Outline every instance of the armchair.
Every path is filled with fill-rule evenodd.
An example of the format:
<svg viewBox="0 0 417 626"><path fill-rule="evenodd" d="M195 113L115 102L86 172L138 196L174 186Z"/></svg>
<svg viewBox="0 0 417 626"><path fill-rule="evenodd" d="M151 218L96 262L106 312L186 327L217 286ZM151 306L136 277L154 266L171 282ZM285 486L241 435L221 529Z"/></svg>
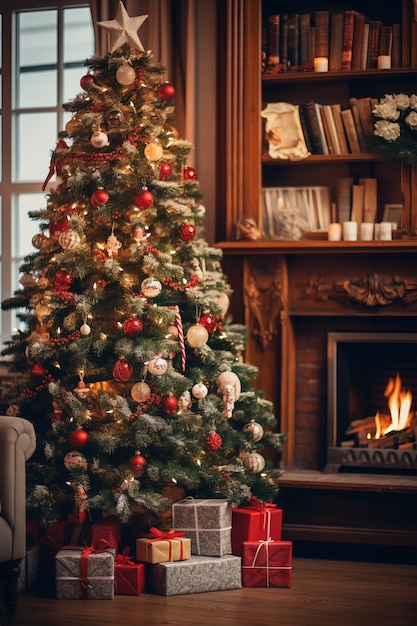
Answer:
<svg viewBox="0 0 417 626"><path fill-rule="evenodd" d="M36 447L36 437L34 428L31 422L21 417L7 416L0 415L0 568L4 578L4 600L7 612L12 615L16 611L18 595L17 584L19 573L20 562L26 553L26 462L32 455Z"/></svg>

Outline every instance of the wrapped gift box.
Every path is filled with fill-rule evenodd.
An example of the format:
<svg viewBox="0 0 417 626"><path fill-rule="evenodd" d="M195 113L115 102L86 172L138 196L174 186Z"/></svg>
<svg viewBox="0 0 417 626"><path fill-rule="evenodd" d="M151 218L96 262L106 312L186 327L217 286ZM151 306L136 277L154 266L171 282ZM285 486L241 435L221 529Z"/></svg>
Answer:
<svg viewBox="0 0 417 626"><path fill-rule="evenodd" d="M271 539L277 541L281 541L282 525L282 509L277 508L273 505L257 505L231 509L232 519L231 541L232 545L232 554L242 556L243 552L243 541L255 541Z"/></svg>
<svg viewBox="0 0 417 626"><path fill-rule="evenodd" d="M40 556L40 548L39 544L34 544L27 547L27 551L25 556L20 563L20 571L18 581L18 589L19 593L22 593L33 588L38 581L39 575L38 577L40 562L39 558Z"/></svg>
<svg viewBox="0 0 417 626"><path fill-rule="evenodd" d="M292 577L292 542L288 541L249 541L243 543L242 572L242 581L243 587L291 587Z"/></svg>
<svg viewBox="0 0 417 626"><path fill-rule="evenodd" d="M191 540L191 553L195 555L214 556L220 557L232 553L231 536L231 526L230 507L227 501L223 499L199 499L187 498L174 504L172 508L173 515L172 519L174 528L185 533Z"/></svg>
<svg viewBox="0 0 417 626"><path fill-rule="evenodd" d="M56 591L56 599L114 599L114 591L115 550L111 548L104 549L81 548L68 546L59 551L55 557Z"/></svg>
<svg viewBox="0 0 417 626"><path fill-rule="evenodd" d="M138 563L128 556L127 552L125 551L121 554L116 554L115 571L115 595L139 595L145 591L145 565L142 563Z"/></svg>
<svg viewBox="0 0 417 626"><path fill-rule="evenodd" d="M226 590L231 589L237 589L242 587L241 570L241 558L230 555L219 557L197 556L192 555L190 560L179 562L161 563L152 566L150 576L150 592L160 595L168 596Z"/></svg>
<svg viewBox="0 0 417 626"><path fill-rule="evenodd" d="M110 547L118 551L121 543L121 523L119 518L115 516L111 516L100 519L92 524L91 533L91 543L93 544L100 539L104 539L108 543Z"/></svg>
<svg viewBox="0 0 417 626"><path fill-rule="evenodd" d="M165 533L155 528L151 528L150 532L146 538L141 538L136 540L136 560L154 564L162 562L189 560L191 554L191 539L184 537L182 532L172 532Z"/></svg>

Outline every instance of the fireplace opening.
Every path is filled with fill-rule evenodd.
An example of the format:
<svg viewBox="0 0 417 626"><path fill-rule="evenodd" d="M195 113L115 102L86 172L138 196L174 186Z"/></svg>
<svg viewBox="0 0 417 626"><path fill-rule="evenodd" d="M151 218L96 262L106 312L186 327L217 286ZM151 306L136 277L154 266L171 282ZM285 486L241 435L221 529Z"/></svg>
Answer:
<svg viewBox="0 0 417 626"><path fill-rule="evenodd" d="M334 332L328 334L328 456L325 472L353 471L417 474L417 413L417 334L407 333Z"/></svg>

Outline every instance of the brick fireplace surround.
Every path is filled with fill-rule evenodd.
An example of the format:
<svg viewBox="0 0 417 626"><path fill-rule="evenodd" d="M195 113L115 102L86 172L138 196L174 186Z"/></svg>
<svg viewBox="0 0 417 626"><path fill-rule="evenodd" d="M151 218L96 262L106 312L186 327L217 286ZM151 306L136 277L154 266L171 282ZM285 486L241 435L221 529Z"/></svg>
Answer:
<svg viewBox="0 0 417 626"><path fill-rule="evenodd" d="M259 375L255 383L274 404L280 430L289 434L281 465L285 471L280 481L281 487L279 502L284 511L284 535L291 539L417 547L417 477L412 475L368 473L325 474L327 448L327 333L335 332L417 333L417 240L398 240L390 242L345 242L333 244L326 241L268 242L228 242L219 244L224 254L224 270L234 291L230 311L234 321L247 325L249 338L244 358L259 368Z"/></svg>

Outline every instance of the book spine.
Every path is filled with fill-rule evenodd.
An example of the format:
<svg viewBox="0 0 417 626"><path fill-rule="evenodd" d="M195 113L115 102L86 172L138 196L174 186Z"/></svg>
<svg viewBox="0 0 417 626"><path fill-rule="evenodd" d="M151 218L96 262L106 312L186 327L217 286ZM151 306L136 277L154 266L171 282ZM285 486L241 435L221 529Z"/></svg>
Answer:
<svg viewBox="0 0 417 626"><path fill-rule="evenodd" d="M365 22L363 30L363 36L361 54L361 65L360 69L363 70L367 69L367 59L368 51L369 29L369 22Z"/></svg>
<svg viewBox="0 0 417 626"><path fill-rule="evenodd" d="M302 105L305 112L310 133L311 141L313 145L313 154L324 154L324 151L321 138L319 125L318 124L317 115L313 101L309 101Z"/></svg>
<svg viewBox="0 0 417 626"><path fill-rule="evenodd" d="M379 48L379 41L382 22L378 20L371 20L369 23L368 50L367 63L367 69L373 69L377 67L377 60Z"/></svg>
<svg viewBox="0 0 417 626"><path fill-rule="evenodd" d="M315 57L329 57L329 23L330 15L329 11L325 10L320 10L315 12Z"/></svg>
<svg viewBox="0 0 417 626"><path fill-rule="evenodd" d="M357 222L358 226L362 223L363 219L364 193L365 189L364 185L352 184L352 195L351 220Z"/></svg>
<svg viewBox="0 0 417 626"><path fill-rule="evenodd" d="M349 148L346 136L342 118L342 111L340 103L336 103L331 105L332 112L335 126L340 148L341 154L349 154Z"/></svg>
<svg viewBox="0 0 417 626"><path fill-rule="evenodd" d="M311 24L310 28L309 45L309 63L312 67L314 66L315 48L315 26Z"/></svg>
<svg viewBox="0 0 417 626"><path fill-rule="evenodd" d="M401 25L397 23L393 25L393 34L392 49L391 68L398 68L402 67L401 54Z"/></svg>
<svg viewBox="0 0 417 626"><path fill-rule="evenodd" d="M322 105L322 110L325 121L325 127L327 127L329 138L330 136L330 142L332 149L333 154L338 155L342 154L341 147L339 141L336 127L334 119L331 105Z"/></svg>
<svg viewBox="0 0 417 626"><path fill-rule="evenodd" d="M274 15L268 15L268 41L267 48L268 52L267 57L267 61L268 65L275 65L279 64L280 60L279 51L279 38L280 16L276 14Z"/></svg>
<svg viewBox="0 0 417 626"><path fill-rule="evenodd" d="M374 129L374 118L372 112L372 102L370 97L365 97L357 99L358 110L361 122L361 126L364 134L367 135L373 135Z"/></svg>
<svg viewBox="0 0 417 626"><path fill-rule="evenodd" d="M324 154L330 154L329 149L326 138L324 127L322 120L321 109L322 105L319 103L314 102L314 108L316 112L318 126L319 128L320 139L322 144Z"/></svg>
<svg viewBox="0 0 417 626"><path fill-rule="evenodd" d="M375 223L377 211L377 178L359 178L358 183L364 186L363 218L363 222L368 222Z"/></svg>
<svg viewBox="0 0 417 626"><path fill-rule="evenodd" d="M311 154L315 154L315 149L313 139L312 141L311 131L307 114L304 103L299 106L299 112L300 122L305 142L307 149Z"/></svg>
<svg viewBox="0 0 417 626"><path fill-rule="evenodd" d="M361 151L358 137L352 113L351 109L344 109L341 113L350 152L350 153L355 154L359 154Z"/></svg>
<svg viewBox="0 0 417 626"><path fill-rule="evenodd" d="M366 152L366 147L365 142L363 136L363 130L360 117L357 99L356 97L351 97L349 100L352 113L353 119L357 134L360 147L360 152Z"/></svg>
<svg viewBox="0 0 417 626"><path fill-rule="evenodd" d="M300 65L304 66L309 64L310 60L310 30L311 14L304 13L300 15L299 21L300 41Z"/></svg>
<svg viewBox="0 0 417 626"><path fill-rule="evenodd" d="M280 57L281 63L285 69L287 68L288 62L288 14L280 14Z"/></svg>
<svg viewBox="0 0 417 626"><path fill-rule="evenodd" d="M363 33L365 21L365 16L361 13L355 13L354 21L353 36L352 47L351 70L360 70L361 68L362 45L363 41Z"/></svg>
<svg viewBox="0 0 417 626"><path fill-rule="evenodd" d="M348 71L351 69L353 41L354 23L355 18L354 11L350 10L346 10L344 16L344 27L343 38L342 61L342 71Z"/></svg>
<svg viewBox="0 0 417 626"><path fill-rule="evenodd" d="M342 12L336 12L331 14L330 35L329 69L329 71L340 71L342 67L343 33L343 28L344 16Z"/></svg>
<svg viewBox="0 0 417 626"><path fill-rule="evenodd" d="M329 154L332 155L336 154L332 139L328 122L325 112L325 105L319 105L319 112L321 116L321 120L323 128Z"/></svg>
<svg viewBox="0 0 417 626"><path fill-rule="evenodd" d="M337 182L337 216L339 224L345 221L350 221L351 215L351 203L352 195L353 177L340 177Z"/></svg>
<svg viewBox="0 0 417 626"><path fill-rule="evenodd" d="M299 35L300 37L299 28L299 14L290 14L288 20L288 63L290 67L295 67L299 65Z"/></svg>

